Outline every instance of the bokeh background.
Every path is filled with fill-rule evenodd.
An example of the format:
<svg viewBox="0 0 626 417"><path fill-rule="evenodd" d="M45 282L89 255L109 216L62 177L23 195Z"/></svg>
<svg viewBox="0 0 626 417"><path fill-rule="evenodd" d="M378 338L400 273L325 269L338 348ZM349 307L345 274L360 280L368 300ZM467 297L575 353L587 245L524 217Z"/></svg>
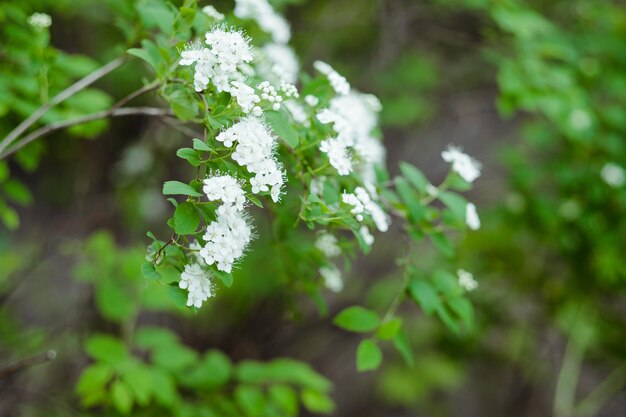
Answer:
<svg viewBox="0 0 626 417"><path fill-rule="evenodd" d="M353 360L359 339L332 326L328 317L320 317L313 301L282 289L272 263L277 261L262 240L256 241L237 274L236 286L223 292L198 314L182 313L157 294L145 296L145 311L137 312L136 326L152 324L171 328L193 349L218 348L236 360L286 356L304 360L334 382L335 415L345 417L420 416L626 416L626 297L626 190L623 179L606 177L606 164L626 167L626 4L616 0L485 1L469 0L275 0L292 24L293 44L307 70L317 58L330 63L360 90L378 95L384 106L381 118L391 173L402 159L420 167L435 185L443 180L448 168L439 155L449 142L460 146L483 163L483 174L467 197L479 207L483 228L459 241L460 250L454 262L473 272L480 285L472 295L476 316L474 329L455 334L414 307L405 307L416 364L409 368L395 351L385 351L385 365L374 373L357 374ZM88 360L81 347L86 334L97 331L123 334L125 324L114 321L129 295L144 286L139 267L145 254L145 229L164 235L170 210L160 191L163 181L189 174L174 152L188 139L183 126L138 116L53 134L5 167L31 194L1 175L8 207L16 210L20 220L4 214L7 227L0 232L0 416L84 416L73 386ZM0 8L0 61L0 130L2 136L29 114L28 100L38 67L6 60L11 48L31 41L15 33L15 8L27 16L38 10L52 15L51 41L61 52L85 55L102 64L123 52L124 26L118 19L133 1L10 0ZM400 249L398 229L378 237L372 254L355 260L343 293L328 296L330 316L361 298L372 307L385 306L399 285L394 257ZM132 62L95 84L106 95L94 93L87 101L112 102L141 86L145 71L141 62ZM57 359L30 366L3 378L2 366L54 349ZM64 72L89 70L94 62L60 63L51 79L63 85ZM426 246L412 255L426 267L449 262ZM231 2L215 1L217 10L232 10ZM159 103L150 95L137 99L139 104Z"/></svg>

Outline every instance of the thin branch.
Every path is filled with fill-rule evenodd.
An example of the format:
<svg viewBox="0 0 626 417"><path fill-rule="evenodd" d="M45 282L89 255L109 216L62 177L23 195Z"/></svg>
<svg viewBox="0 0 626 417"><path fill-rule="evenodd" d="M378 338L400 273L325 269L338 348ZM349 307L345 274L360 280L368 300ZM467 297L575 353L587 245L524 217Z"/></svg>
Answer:
<svg viewBox="0 0 626 417"><path fill-rule="evenodd" d="M58 122L49 124L35 131L19 140L14 146L0 154L0 160L4 159L35 140L54 131L88 122L111 117L138 115L156 116L160 117L172 114L171 110L167 109L151 107L131 107L127 108L113 108L103 111Z"/></svg>
<svg viewBox="0 0 626 417"><path fill-rule="evenodd" d="M151 91L156 89L160 87L160 83L154 82L155 83L148 84L141 88L129 94L125 97L121 99L110 108L117 109L122 107L137 97L143 94Z"/></svg>
<svg viewBox="0 0 626 417"><path fill-rule="evenodd" d="M0 381L4 380L17 373L23 370L31 367L35 365L51 361L55 359L57 354L55 350L48 350L48 351L29 357L20 360L8 365L0 370Z"/></svg>
<svg viewBox="0 0 626 417"><path fill-rule="evenodd" d="M91 73L86 76L59 93L48 102L44 104L8 134L0 143L0 155L18 138L30 127L36 122L49 110L54 106L60 103L91 84L114 70L123 64L126 58L124 57L119 57Z"/></svg>

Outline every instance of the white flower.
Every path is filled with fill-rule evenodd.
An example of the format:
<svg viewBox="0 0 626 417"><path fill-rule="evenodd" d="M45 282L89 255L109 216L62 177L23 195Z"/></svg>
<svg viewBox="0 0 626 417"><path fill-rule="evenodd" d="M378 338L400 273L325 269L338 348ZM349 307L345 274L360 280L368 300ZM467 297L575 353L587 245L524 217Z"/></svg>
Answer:
<svg viewBox="0 0 626 417"><path fill-rule="evenodd" d="M461 269L457 270L458 281L459 285L466 291L471 291L475 290L478 286L477 282L474 278L472 273L466 271Z"/></svg>
<svg viewBox="0 0 626 417"><path fill-rule="evenodd" d="M602 168L601 172L601 176L605 183L612 187L621 187L626 181L626 173L624 169L620 166L614 163L606 163Z"/></svg>
<svg viewBox="0 0 626 417"><path fill-rule="evenodd" d="M206 14L209 17L213 19L218 21L222 21L223 20L225 16L214 8L214 6L210 5L208 5L202 8L202 12Z"/></svg>
<svg viewBox="0 0 626 417"><path fill-rule="evenodd" d="M328 79L331 86L337 94L342 95L347 95L350 91L350 85L346 78L341 75L328 64L322 61L314 61L314 68L321 73L325 75Z"/></svg>
<svg viewBox="0 0 626 417"><path fill-rule="evenodd" d="M234 97L244 113L250 113L257 105L261 99L256 93L254 89L244 83L236 81L231 82L232 87L230 93Z"/></svg>
<svg viewBox="0 0 626 417"><path fill-rule="evenodd" d="M248 41L240 32L218 28L205 34L205 44L209 47L204 47L198 44L193 44L187 47L181 54L180 65L188 66L195 64L194 85L196 91L204 91L211 81L219 92L225 91L230 92L232 81L243 82L245 77L240 68L252 60L252 51Z"/></svg>
<svg viewBox="0 0 626 417"><path fill-rule="evenodd" d="M311 95L307 95L304 99L306 103L307 104L312 107L316 107L319 102L319 99L315 96Z"/></svg>
<svg viewBox="0 0 626 417"><path fill-rule="evenodd" d="M345 190L342 196L342 201L347 204L352 206L351 213L355 215L356 220L360 222L364 220L364 214L367 214L371 216L378 230L385 233L388 229L390 222L389 218L376 202L372 199L366 190L362 187L356 187L354 193L347 193Z"/></svg>
<svg viewBox="0 0 626 417"><path fill-rule="evenodd" d="M325 286L330 290L334 292L340 292L343 288L343 282L340 271L336 267L321 267L319 270L320 275L323 277Z"/></svg>
<svg viewBox="0 0 626 417"><path fill-rule="evenodd" d="M27 20L28 24L35 28L47 28L51 26L52 22L51 16L45 13L34 13Z"/></svg>
<svg viewBox="0 0 626 417"><path fill-rule="evenodd" d="M221 201L227 205L231 205L235 207L235 209L241 211L244 209L245 201L245 194L238 180L230 175L219 175L217 176L211 176L203 181L204 185L203 190L209 201Z"/></svg>
<svg viewBox="0 0 626 417"><path fill-rule="evenodd" d="M569 122L572 128L576 130L585 130L592 126L592 120L590 114L585 110L578 108L571 111L569 118Z"/></svg>
<svg viewBox="0 0 626 417"><path fill-rule="evenodd" d="M276 145L276 139L263 122L257 117L250 116L243 119L218 135L216 139L228 147L232 146L234 142L238 142L231 158L241 166L245 166L249 172L256 175L250 181L253 193L266 192L270 191L271 198L274 202L278 202L284 181L284 173L280 165L274 158L274 152Z"/></svg>
<svg viewBox="0 0 626 417"><path fill-rule="evenodd" d="M374 238L371 234L367 226L363 225L361 227L359 232L363 240L366 244L371 246L374 242Z"/></svg>
<svg viewBox="0 0 626 417"><path fill-rule="evenodd" d="M214 295L212 284L210 280L211 276L209 272L204 269L198 264L194 263L195 264L186 265L184 270L181 274L181 279L179 283L179 287L188 291L188 295L187 306L193 306L197 308L201 307L203 302Z"/></svg>
<svg viewBox="0 0 626 417"><path fill-rule="evenodd" d="M320 143L320 151L326 153L329 159L330 164L337 170L338 174L343 176L348 175L352 172L352 161L347 147L344 142L336 138L328 138Z"/></svg>
<svg viewBox="0 0 626 417"><path fill-rule="evenodd" d="M259 71L269 78L272 76L278 80L283 80L292 84L297 81L300 68L298 60L293 50L287 45L276 43L268 43L261 48L262 59Z"/></svg>
<svg viewBox="0 0 626 417"><path fill-rule="evenodd" d="M337 240L336 237L323 231L318 237L315 243L315 247L322 252L325 256L329 258L338 256L341 254L341 250L337 244Z"/></svg>
<svg viewBox="0 0 626 417"><path fill-rule="evenodd" d="M326 178L325 176L322 176L313 178L312 179L309 185L309 189L311 193L318 196L322 196L323 195L324 185L325 180L326 182Z"/></svg>
<svg viewBox="0 0 626 417"><path fill-rule="evenodd" d="M480 173L482 166L479 162L463 152L461 148L449 145L441 155L443 160L452 164L452 169L460 175L466 182L471 183L480 176Z"/></svg>
<svg viewBox="0 0 626 417"><path fill-rule="evenodd" d="M272 109L276 111L280 109L280 104L283 100L283 97L279 95L275 88L267 81L264 81L257 85L257 87L261 92L261 99L268 102L272 107Z"/></svg>
<svg viewBox="0 0 626 417"><path fill-rule="evenodd" d="M291 33L289 25L285 19L274 10L267 0L236 0L234 12L235 16L241 19L250 19L255 20L261 29L265 32L270 34L275 42L283 44L287 43L291 37Z"/></svg>
<svg viewBox="0 0 626 417"><path fill-rule="evenodd" d="M472 203L467 203L466 208L466 213L465 220L468 227L472 230L478 230L481 225L480 219L477 212L476 206Z"/></svg>
<svg viewBox="0 0 626 417"><path fill-rule="evenodd" d="M252 239L252 231L244 214L236 209L235 206L223 205L217 209L217 220L207 225L206 232L203 238L206 242L205 247L200 250L200 254L204 260L208 265L216 264L218 269L225 272L230 273L234 262L244 254L245 249Z"/></svg>

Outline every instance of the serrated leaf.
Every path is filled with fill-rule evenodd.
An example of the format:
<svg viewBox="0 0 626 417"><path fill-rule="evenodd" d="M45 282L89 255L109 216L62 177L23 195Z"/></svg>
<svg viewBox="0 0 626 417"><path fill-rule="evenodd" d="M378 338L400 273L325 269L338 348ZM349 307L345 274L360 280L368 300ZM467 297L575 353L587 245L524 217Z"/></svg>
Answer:
<svg viewBox="0 0 626 417"><path fill-rule="evenodd" d="M373 341L369 339L364 339L366 340L361 341L357 350L357 370L360 372L368 371L377 369L380 365L382 361L382 353L380 349L377 344Z"/></svg>
<svg viewBox="0 0 626 417"><path fill-rule="evenodd" d="M163 195L183 195L196 197L200 197L203 195L197 191L189 185L182 182L176 181L166 181L163 186Z"/></svg>
<svg viewBox="0 0 626 417"><path fill-rule="evenodd" d="M333 321L337 326L349 331L357 332L361 333L373 331L379 326L380 320L378 316L375 312L359 306L353 306L345 309L336 316Z"/></svg>

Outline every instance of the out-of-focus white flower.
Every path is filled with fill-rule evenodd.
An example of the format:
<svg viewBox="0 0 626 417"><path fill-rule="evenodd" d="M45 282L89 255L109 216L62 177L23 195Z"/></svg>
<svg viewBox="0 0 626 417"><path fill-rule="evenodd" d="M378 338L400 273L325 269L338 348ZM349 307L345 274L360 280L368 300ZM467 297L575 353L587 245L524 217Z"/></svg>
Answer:
<svg viewBox="0 0 626 417"><path fill-rule="evenodd" d="M342 201L347 204L352 206L351 213L355 215L356 220L360 222L364 220L364 214L370 215L378 230L385 233L388 229L390 221L389 218L376 202L372 199L366 190L362 187L356 187L354 193L347 193L345 190L342 196Z"/></svg>
<svg viewBox="0 0 626 417"><path fill-rule="evenodd" d="M326 257L330 258L338 256L341 254L341 250L337 243L338 242L336 237L326 232L322 232L318 237L315 243L315 247L323 253Z"/></svg>
<svg viewBox="0 0 626 417"><path fill-rule="evenodd" d="M375 238L371 234L368 227L364 225L360 228L359 232L363 240L366 244L371 246L374 242Z"/></svg>
<svg viewBox="0 0 626 417"><path fill-rule="evenodd" d="M326 177L324 176L320 176L312 179L309 185L309 189L311 193L318 196L322 196L323 195L324 185L325 180L326 182Z"/></svg>
<svg viewBox="0 0 626 417"><path fill-rule="evenodd" d="M274 10L267 0L236 0L234 15L241 19L250 19L256 21L260 28L265 32L271 35L274 42L284 44L288 42L291 36L291 32L288 22Z"/></svg>
<svg viewBox="0 0 626 417"><path fill-rule="evenodd" d="M217 21L221 21L223 20L225 16L214 8L214 6L210 5L208 5L202 8L202 12L206 14L209 17Z"/></svg>
<svg viewBox="0 0 626 417"><path fill-rule="evenodd" d="M318 60L319 61L315 61L313 65L315 69L326 76L335 92L340 95L347 95L350 91L350 85L346 78L339 74L333 67L326 63Z"/></svg>
<svg viewBox="0 0 626 417"><path fill-rule="evenodd" d="M340 271L336 267L322 267L318 270L324 281L325 286L330 290L334 292L340 292L343 288L343 282Z"/></svg>
<svg viewBox="0 0 626 417"><path fill-rule="evenodd" d="M569 122L572 128L576 130L585 130L591 127L592 121L590 114L585 110L579 108L572 110L569 116Z"/></svg>
<svg viewBox="0 0 626 417"><path fill-rule="evenodd" d="M457 270L458 282L459 284L464 290L469 292L475 290L478 286L478 282L474 279L473 274L462 269Z"/></svg>
<svg viewBox="0 0 626 417"><path fill-rule="evenodd" d="M38 12L33 14L27 19L28 24L35 28L47 28L51 26L52 22L51 16L45 13Z"/></svg>
<svg viewBox="0 0 626 417"><path fill-rule="evenodd" d="M310 95L308 95L304 97L306 104L307 104L312 107L316 107L319 102L319 100L316 96Z"/></svg>
<svg viewBox="0 0 626 417"><path fill-rule="evenodd" d="M604 182L610 186L615 188L620 187L626 182L626 173L624 169L620 166L614 163L606 163L602 168L601 172L601 176Z"/></svg>
<svg viewBox="0 0 626 417"><path fill-rule="evenodd" d="M241 166L245 166L249 172L256 175L250 181L253 193L265 192L269 191L273 201L278 202L284 181L284 173L280 165L274 158L274 152L276 145L276 139L262 121L256 117L250 116L243 119L218 135L216 139L228 147L232 146L234 142L238 142L231 158Z"/></svg>
<svg viewBox="0 0 626 417"><path fill-rule="evenodd" d="M213 286L210 280L211 276L209 272L196 263L192 264L186 265L184 270L181 274L181 279L179 283L179 287L188 291L188 295L187 306L193 306L197 308L201 307L203 302L214 295Z"/></svg>
<svg viewBox="0 0 626 417"><path fill-rule="evenodd" d="M568 199L562 203L559 207L559 213L564 219L569 220L574 220L580 216L581 210L580 205L576 201L572 199Z"/></svg>
<svg viewBox="0 0 626 417"><path fill-rule="evenodd" d="M466 208L466 213L465 220L468 227L472 230L478 230L481 225L480 219L477 212L476 206L472 203L467 203Z"/></svg>
<svg viewBox="0 0 626 417"><path fill-rule="evenodd" d="M463 179L469 183L471 183L479 177L482 166L479 162L463 152L461 148L449 145L441 155L443 160L452 164L452 169L460 175Z"/></svg>
<svg viewBox="0 0 626 417"><path fill-rule="evenodd" d="M230 93L233 81L243 83L246 77L239 69L245 64L252 61L252 51L248 41L241 32L219 28L205 34L205 43L207 47L197 44L192 44L181 52L180 65L186 66L195 65L194 80L195 91L204 91L211 81L219 92L226 91Z"/></svg>
<svg viewBox="0 0 626 417"><path fill-rule="evenodd" d="M259 72L269 79L273 76L277 81L282 80L292 84L296 83L300 67L298 60L293 50L287 45L276 43L268 43L261 48L260 52L262 56Z"/></svg>

